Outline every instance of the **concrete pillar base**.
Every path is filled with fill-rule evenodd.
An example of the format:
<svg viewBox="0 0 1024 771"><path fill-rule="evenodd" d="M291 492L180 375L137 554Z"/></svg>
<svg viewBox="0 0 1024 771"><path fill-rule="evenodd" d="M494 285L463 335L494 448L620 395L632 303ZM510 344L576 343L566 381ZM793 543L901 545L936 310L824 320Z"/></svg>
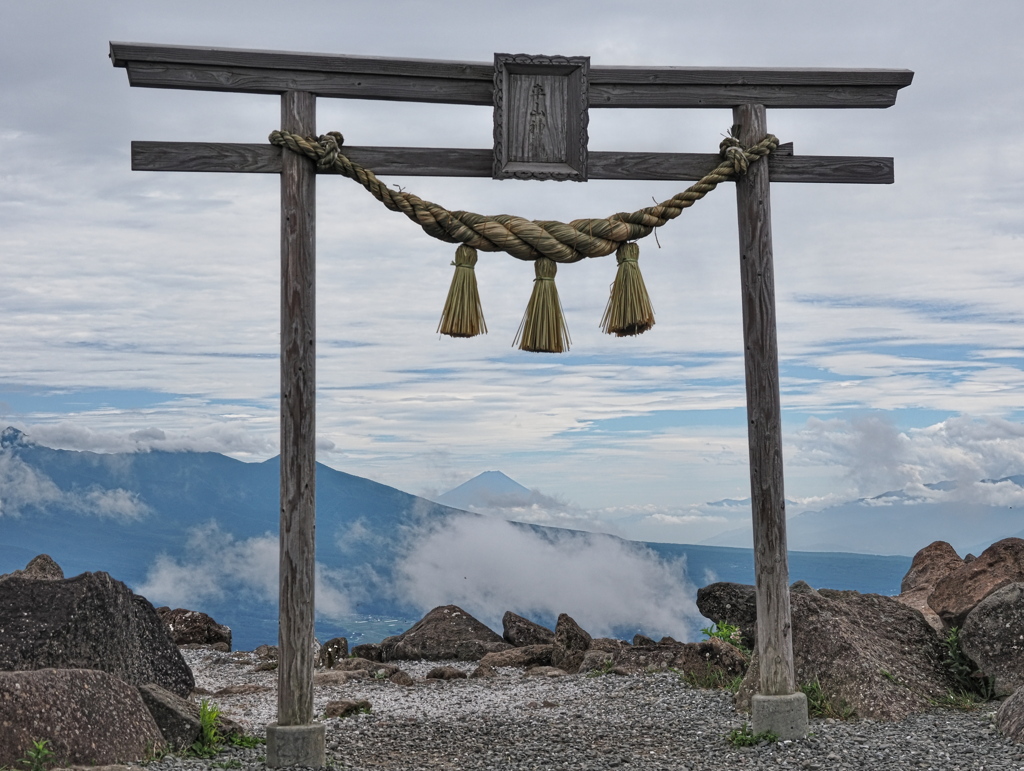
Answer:
<svg viewBox="0 0 1024 771"><path fill-rule="evenodd" d="M751 707L751 730L755 733L770 732L778 736L780 740L792 740L805 738L808 731L808 712L806 696L801 692L783 695L766 695L756 694L752 696Z"/></svg>
<svg viewBox="0 0 1024 771"><path fill-rule="evenodd" d="M325 727L322 723L296 726L281 726L274 723L268 725L266 731L266 765L270 768L280 768L296 766L322 768L326 765L325 746Z"/></svg>

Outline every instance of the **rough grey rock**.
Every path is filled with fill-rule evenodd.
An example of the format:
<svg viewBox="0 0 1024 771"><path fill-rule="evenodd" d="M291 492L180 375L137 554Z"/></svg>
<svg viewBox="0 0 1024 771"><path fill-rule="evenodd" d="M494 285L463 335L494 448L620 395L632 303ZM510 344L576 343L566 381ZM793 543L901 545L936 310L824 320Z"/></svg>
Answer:
<svg viewBox="0 0 1024 771"><path fill-rule="evenodd" d="M537 665L550 665L555 646L551 644L541 645L532 645L514 648L508 650L489 653L480 660L480 666L501 667L527 667Z"/></svg>
<svg viewBox="0 0 1024 771"><path fill-rule="evenodd" d="M716 638L694 643L662 642L651 645L624 647L612 655L613 670L631 674L675 669L705 680L717 672L720 682L726 682L745 672L748 665L748 657L735 647ZM593 651L588 651L588 657Z"/></svg>
<svg viewBox="0 0 1024 771"><path fill-rule="evenodd" d="M188 749L199 737L201 732L200 711L198 706L155 684L151 683L137 687L142 698L168 746L173 750Z"/></svg>
<svg viewBox="0 0 1024 771"><path fill-rule="evenodd" d="M398 665L386 662L380 662L358 657L353 657L336 661L333 671L351 672L354 671L363 671L368 672L370 676L383 677L389 677L400 669Z"/></svg>
<svg viewBox="0 0 1024 771"><path fill-rule="evenodd" d="M103 671L69 668L28 671L0 672L0 767L18 768L18 763L38 738L47 737L55 765L92 765L139 762L145 760L148 753L165 747L163 738L137 688Z"/></svg>
<svg viewBox="0 0 1024 771"><path fill-rule="evenodd" d="M585 652L578 670L578 674L585 674L593 672L609 671L614 667L615 661L615 655L608 651L597 649L593 649Z"/></svg>
<svg viewBox="0 0 1024 771"><path fill-rule="evenodd" d="M279 655L278 646L266 644L262 644L253 651L256 656L262 660L277 660Z"/></svg>
<svg viewBox="0 0 1024 771"><path fill-rule="evenodd" d="M47 554L41 554L30 560L24 570L16 570L9 574L0 575L0 583L12 577L17 577L38 580L64 580L64 574L59 565Z"/></svg>
<svg viewBox="0 0 1024 771"><path fill-rule="evenodd" d="M315 661L315 666L329 669L334 667L337 662L348 657L349 653L348 643L348 639L344 637L337 637L329 640L323 644L317 654Z"/></svg>
<svg viewBox="0 0 1024 771"><path fill-rule="evenodd" d="M408 673L402 670L398 670L389 677L389 681L397 685L408 687L413 686L415 682L412 676Z"/></svg>
<svg viewBox="0 0 1024 771"><path fill-rule="evenodd" d="M756 597L752 586L728 582L718 582L698 589L696 604L702 615L717 624L726 623L739 627L742 644L752 650L756 648Z"/></svg>
<svg viewBox="0 0 1024 771"><path fill-rule="evenodd" d="M488 678L497 677L498 674L495 668L489 665L481 663L475 668L469 676L472 679Z"/></svg>
<svg viewBox="0 0 1024 771"><path fill-rule="evenodd" d="M1018 744L1024 744L1024 687L1017 689L1010 697L1004 700L996 714L996 726L1002 734Z"/></svg>
<svg viewBox="0 0 1024 771"><path fill-rule="evenodd" d="M928 604L938 615L947 627L961 627L972 609L988 595L1009 583L1024 582L1024 538L1007 538L994 543L973 561L965 562L964 566L940 579L928 599Z"/></svg>
<svg viewBox="0 0 1024 771"><path fill-rule="evenodd" d="M626 648L630 647L630 644L622 640L611 638L604 637L600 638L593 638L590 643L587 650L599 650L613 653L617 653ZM670 638L662 638L665 639L672 639Z"/></svg>
<svg viewBox="0 0 1024 771"><path fill-rule="evenodd" d="M425 678L429 680L446 680L465 679L469 677L467 673L451 665L442 665L432 669L426 674Z"/></svg>
<svg viewBox="0 0 1024 771"><path fill-rule="evenodd" d="M384 652L380 643L367 643L355 646L351 649L350 654L356 657L374 661L383 661Z"/></svg>
<svg viewBox="0 0 1024 771"><path fill-rule="evenodd" d="M503 639L510 644L517 647L550 644L554 643L555 633L547 628L508 610L504 615L502 620L503 630Z"/></svg>
<svg viewBox="0 0 1024 771"><path fill-rule="evenodd" d="M458 606L448 605L434 608L408 630L400 635L387 638L380 643L382 661L405 660L425 660L434 661L445 660L478 661L488 653L508 649L512 647L493 631Z"/></svg>
<svg viewBox="0 0 1024 771"><path fill-rule="evenodd" d="M1008 696L1024 685L1024 583L1019 582L1006 585L990 594L977 605L967 617L959 636L962 651L970 658L982 673L993 679L993 688L995 696Z"/></svg>
<svg viewBox="0 0 1024 771"><path fill-rule="evenodd" d="M363 712L368 712L372 709L369 701L361 699L351 700L346 699L328 702L325 706L324 716L327 718L342 718Z"/></svg>
<svg viewBox="0 0 1024 771"><path fill-rule="evenodd" d="M943 698L953 685L941 663L944 654L941 641L920 613L891 597L847 591L823 589L816 592L790 592L795 677L798 685L817 681L826 696L851 708L857 717L881 720L899 720L912 713L928 711L932 701ZM750 697L758 689L760 663L755 653L736 699L737 708L749 711Z"/></svg>
<svg viewBox="0 0 1024 771"><path fill-rule="evenodd" d="M179 608L173 610L167 607L156 608L157 613L167 628L175 645L197 645L220 646L220 650L228 653L231 649L232 635L230 627L218 623L206 613Z"/></svg>
<svg viewBox="0 0 1024 771"><path fill-rule="evenodd" d="M945 629L942 620L928 604L928 598L934 590L937 583L951 573L963 567L964 562L949 543L942 541L935 541L917 552L908 571L901 582L901 592L897 599L901 602L921 612L931 627L941 634Z"/></svg>
<svg viewBox="0 0 1024 771"><path fill-rule="evenodd" d="M40 580L12 577L0 584L0 670L31 670L49 668L79 668L103 670L135 686L153 682L182 697L188 696L194 687L193 675L152 606L145 598L134 594L126 585L102 571L62 580Z"/></svg>
<svg viewBox="0 0 1024 771"><path fill-rule="evenodd" d="M577 672L592 641L591 635L581 628L568 614L563 613L558 616L555 633L555 647L552 653L551 665L570 673Z"/></svg>
<svg viewBox="0 0 1024 771"><path fill-rule="evenodd" d="M335 686L344 685L352 681L365 680L370 679L371 673L366 670L354 670L346 671L330 670L328 671L315 673L313 677L314 686ZM397 672L390 675L394 677Z"/></svg>

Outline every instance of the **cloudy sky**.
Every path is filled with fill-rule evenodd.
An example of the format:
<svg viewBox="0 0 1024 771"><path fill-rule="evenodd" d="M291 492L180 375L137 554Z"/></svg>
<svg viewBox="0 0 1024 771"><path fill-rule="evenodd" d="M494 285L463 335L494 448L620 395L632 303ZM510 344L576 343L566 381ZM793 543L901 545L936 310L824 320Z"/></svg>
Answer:
<svg viewBox="0 0 1024 771"><path fill-rule="evenodd" d="M1024 120L1023 5L1017 2L805 2L647 5L596 0L492 2L309 2L288 10L270 2L37 2L0 4L0 420L51 446L102 451L155 448L213 450L257 461L277 454L278 180L270 175L143 173L129 170L131 140L262 142L279 121L278 97L134 89L107 58L109 40L490 62L495 51L591 56L592 64L907 68L916 78L887 110L769 110L769 129L801 154L894 156L895 186L775 184L772 197L788 497L806 507L938 479L978 479L1024 472L1024 361L1020 295L1024 280ZM637 536L694 542L720 526L700 503L749 495L734 193L725 185L641 245L641 262L657 315L656 327L641 338L608 338L598 328L615 267L611 257L564 267L557 278L574 345L562 356L522 353L511 346L531 289L532 266L501 254L482 254L478 274L490 335L469 340L440 339L435 329L451 276L452 246L433 240L344 178L318 180L318 438L323 463L417 493L441 492L484 470L499 469L576 513ZM671 196L686 184L645 182L544 183L395 177L386 180L455 209L566 220L632 210ZM339 130L356 145L490 147L490 108L320 99L318 131ZM729 111L591 110L590 150L712 152L732 121Z"/></svg>

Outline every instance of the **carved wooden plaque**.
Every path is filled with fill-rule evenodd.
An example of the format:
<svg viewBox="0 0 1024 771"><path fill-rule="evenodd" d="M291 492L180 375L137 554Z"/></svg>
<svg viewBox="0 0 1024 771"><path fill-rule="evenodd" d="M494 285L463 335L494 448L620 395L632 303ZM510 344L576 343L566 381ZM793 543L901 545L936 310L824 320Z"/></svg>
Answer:
<svg viewBox="0 0 1024 771"><path fill-rule="evenodd" d="M588 78L589 57L538 56L495 53L494 98L494 178L540 179L587 181Z"/></svg>

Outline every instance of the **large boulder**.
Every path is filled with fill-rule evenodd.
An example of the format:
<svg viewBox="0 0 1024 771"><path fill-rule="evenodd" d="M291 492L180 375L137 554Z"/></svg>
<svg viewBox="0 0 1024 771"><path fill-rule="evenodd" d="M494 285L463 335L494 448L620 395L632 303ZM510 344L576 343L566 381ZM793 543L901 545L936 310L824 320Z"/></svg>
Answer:
<svg viewBox="0 0 1024 771"><path fill-rule="evenodd" d="M55 764L88 766L140 762L165 746L160 731L136 688L105 672L88 669L41 669L33 671L0 672L0 767L18 768L19 762L35 741L46 739Z"/></svg>
<svg viewBox="0 0 1024 771"><path fill-rule="evenodd" d="M508 610L504 615L502 620L503 628L503 639L510 644L517 647L537 645L549 645L554 643L555 633L551 630Z"/></svg>
<svg viewBox="0 0 1024 771"><path fill-rule="evenodd" d="M488 627L457 606L448 605L435 608L404 633L384 639L380 645L382 661L401 660L452 660L475 661L494 651L505 650L512 647Z"/></svg>
<svg viewBox="0 0 1024 771"><path fill-rule="evenodd" d="M0 575L0 583L12 577L40 580L64 580L64 574L59 565L47 554L40 554L29 562L24 570L16 570L9 574Z"/></svg>
<svg viewBox="0 0 1024 771"><path fill-rule="evenodd" d="M201 729L200 708L195 704L153 683L148 683L138 687L141 697L159 729L168 746L173 750L181 750L189 748L200 737Z"/></svg>
<svg viewBox="0 0 1024 771"><path fill-rule="evenodd" d="M187 697L194 687L193 675L152 606L145 598L134 594L126 585L102 571L62 580L37 580L12 576L0 584L0 670L73 669L93 669L105 671L131 684L138 685L153 682L180 696Z"/></svg>
<svg viewBox="0 0 1024 771"><path fill-rule="evenodd" d="M939 581L964 566L964 562L950 544L944 541L935 541L917 552L908 571L901 582L901 591L898 600L922 613L926 620L940 634L944 629L943 622L927 602Z"/></svg>
<svg viewBox="0 0 1024 771"><path fill-rule="evenodd" d="M696 602L698 609L703 616L718 624L725 623L739 627L742 644L750 649L756 649L756 597L750 585L727 582L718 582L698 589Z"/></svg>
<svg viewBox="0 0 1024 771"><path fill-rule="evenodd" d="M567 614L563 613L557 617L554 642L555 646L552 652L551 665L570 673L578 672L586 652L590 647L592 640L592 636L580 627L578 623Z"/></svg>
<svg viewBox="0 0 1024 771"><path fill-rule="evenodd" d="M231 651L232 633L229 627L218 623L206 613L179 608L171 610L168 606L155 609L167 628L174 643L179 646L188 645L196 645L215 646L224 652Z"/></svg>
<svg viewBox="0 0 1024 771"><path fill-rule="evenodd" d="M1024 538L1007 538L993 544L975 559L938 581L928 600L928 604L938 615L947 627L961 627L972 609L988 595L1010 583L1024 582Z"/></svg>
<svg viewBox="0 0 1024 771"><path fill-rule="evenodd" d="M824 589L816 591L805 585L790 590L794 668L797 685L818 683L825 696L850 708L857 717L881 720L899 720L912 713L930 710L932 700L941 699L954 686L942 664L944 654L941 641L920 613L891 597L872 594ZM737 708L749 710L751 696L758 691L760 670L758 658L755 653L737 696Z"/></svg>
<svg viewBox="0 0 1024 771"><path fill-rule="evenodd" d="M1008 584L988 595L969 613L959 634L961 649L982 673L993 679L993 691L995 696L1008 696L1024 685L1024 582Z"/></svg>
<svg viewBox="0 0 1024 771"><path fill-rule="evenodd" d="M1024 744L1024 687L1021 687L1003 702L996 714L996 725L999 731L1005 736L1018 744Z"/></svg>

